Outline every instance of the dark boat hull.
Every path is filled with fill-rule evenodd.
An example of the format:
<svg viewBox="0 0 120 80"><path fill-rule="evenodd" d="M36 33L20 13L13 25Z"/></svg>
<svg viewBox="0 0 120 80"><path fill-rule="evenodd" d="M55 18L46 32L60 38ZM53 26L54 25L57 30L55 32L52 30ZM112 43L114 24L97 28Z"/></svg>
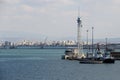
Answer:
<svg viewBox="0 0 120 80"><path fill-rule="evenodd" d="M79 63L86 64L102 64L104 62L100 60L94 60L88 59L84 59L79 61L81 62Z"/></svg>
<svg viewBox="0 0 120 80"><path fill-rule="evenodd" d="M100 64L104 63L109 64L115 63L115 59L113 58L105 58L103 59L84 59L80 60L80 63L85 64Z"/></svg>
<svg viewBox="0 0 120 80"><path fill-rule="evenodd" d="M80 63L85 64L102 64L102 61L80 61Z"/></svg>
<svg viewBox="0 0 120 80"><path fill-rule="evenodd" d="M115 59L107 58L109 59L105 59L104 58L103 63L115 63Z"/></svg>

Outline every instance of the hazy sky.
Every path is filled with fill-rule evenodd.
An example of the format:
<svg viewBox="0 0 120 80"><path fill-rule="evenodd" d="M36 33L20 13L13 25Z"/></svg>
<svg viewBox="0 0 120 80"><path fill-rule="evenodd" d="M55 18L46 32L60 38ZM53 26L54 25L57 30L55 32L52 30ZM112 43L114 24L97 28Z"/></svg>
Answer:
<svg viewBox="0 0 120 80"><path fill-rule="evenodd" d="M43 39L47 36L49 40L64 39L74 39L75 41L77 34L77 25L76 21L78 14L78 8L80 8L80 14L83 26L82 31L82 37L85 38L86 36L86 31L88 28L89 32L89 37L91 37L91 27L94 27L94 37L97 38L107 38L105 37L111 38L120 37L120 0L0 0L0 37L3 38L5 37L10 38L28 38L33 39L31 38L39 39Z"/></svg>

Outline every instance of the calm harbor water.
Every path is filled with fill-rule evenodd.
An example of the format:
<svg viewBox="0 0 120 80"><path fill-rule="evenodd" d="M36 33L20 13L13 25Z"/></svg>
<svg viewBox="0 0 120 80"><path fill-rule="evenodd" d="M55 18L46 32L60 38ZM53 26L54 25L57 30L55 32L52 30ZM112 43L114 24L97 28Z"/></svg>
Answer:
<svg viewBox="0 0 120 80"><path fill-rule="evenodd" d="M116 61L115 64L81 64L77 61L61 60L61 55L63 55L65 50L63 49L0 49L0 80L120 80L120 61Z"/></svg>

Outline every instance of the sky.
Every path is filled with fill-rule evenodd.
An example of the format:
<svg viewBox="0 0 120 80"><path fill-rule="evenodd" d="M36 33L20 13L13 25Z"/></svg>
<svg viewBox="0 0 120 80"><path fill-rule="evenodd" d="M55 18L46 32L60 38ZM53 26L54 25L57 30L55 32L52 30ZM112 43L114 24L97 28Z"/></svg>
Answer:
<svg viewBox="0 0 120 80"><path fill-rule="evenodd" d="M91 28L94 27L94 38L98 39L105 38L120 38L120 21L120 0L0 0L0 39L5 39L3 38L9 39L11 38L12 39L16 38L21 39L30 39L43 40L47 38L49 40L61 40L65 39L72 40L76 40L77 34L77 22L76 22L78 15L78 8L80 13L79 15L82 21L82 25L83 25L81 32L82 34L82 38L84 38L85 39L87 34L86 30L89 30L89 38L91 38Z"/></svg>

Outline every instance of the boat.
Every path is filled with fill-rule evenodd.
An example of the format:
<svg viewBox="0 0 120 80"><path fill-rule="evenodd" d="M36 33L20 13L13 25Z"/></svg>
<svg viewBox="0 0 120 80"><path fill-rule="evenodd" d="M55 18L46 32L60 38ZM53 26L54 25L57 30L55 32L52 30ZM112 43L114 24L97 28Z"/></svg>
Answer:
<svg viewBox="0 0 120 80"><path fill-rule="evenodd" d="M62 55L62 59L72 59L74 57L71 57L75 54L74 53L72 49L66 49L64 53L66 54L64 55Z"/></svg>
<svg viewBox="0 0 120 80"><path fill-rule="evenodd" d="M115 63L115 59L112 57L103 57L99 58L87 58L82 60L81 58L80 63L87 64L99 64L106 63L110 64Z"/></svg>
<svg viewBox="0 0 120 80"><path fill-rule="evenodd" d="M103 63L115 63L115 59L112 57L108 57L110 58L105 58L103 61Z"/></svg>
<svg viewBox="0 0 120 80"><path fill-rule="evenodd" d="M115 58L111 56L110 52L108 51L107 51L103 54L105 54L103 61L103 63L115 63Z"/></svg>
<svg viewBox="0 0 120 80"><path fill-rule="evenodd" d="M83 54L78 54L78 49L76 48L72 48L70 49L66 49L64 54L66 55L62 55L62 59L74 60L78 60L82 58L85 58L85 55Z"/></svg>
<svg viewBox="0 0 120 80"><path fill-rule="evenodd" d="M89 54L87 54L87 55L86 59L80 60L80 63L85 64L100 64L105 63L110 64L115 63L115 61L114 57L111 56L109 51L105 50L104 53L101 52L99 47L99 43L97 46L97 49L95 53L92 53L91 54L89 52ZM91 56L91 55L92 54L94 55ZM90 55L90 58L89 55L90 54Z"/></svg>
<svg viewBox="0 0 120 80"><path fill-rule="evenodd" d="M85 64L99 64L106 63L110 64L115 63L115 60L110 58L102 60L88 60L90 59L86 60L81 60L80 63Z"/></svg>
<svg viewBox="0 0 120 80"><path fill-rule="evenodd" d="M107 37L106 40L106 48L104 52L104 58L103 63L115 63L115 59L116 58L112 57L111 52L115 50L113 49L111 49L107 47Z"/></svg>

